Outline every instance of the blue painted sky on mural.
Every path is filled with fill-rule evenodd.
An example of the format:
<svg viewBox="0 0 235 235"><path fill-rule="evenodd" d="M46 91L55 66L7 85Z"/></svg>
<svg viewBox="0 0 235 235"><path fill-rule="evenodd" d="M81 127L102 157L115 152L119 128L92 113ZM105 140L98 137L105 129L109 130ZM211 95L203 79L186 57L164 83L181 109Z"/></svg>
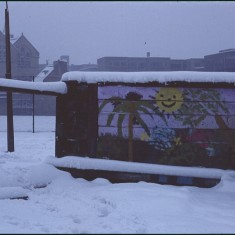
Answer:
<svg viewBox="0 0 235 235"><path fill-rule="evenodd" d="M32 43L40 53L40 62L43 63L48 59L52 61L57 59L64 54L69 55L71 64L95 63L98 58L106 56L136 56L140 57L145 56L147 51L151 51L151 56L170 57L175 59L199 58L209 54L216 53L221 50L235 47L235 2L153 2L140 1L136 2L98 2L89 1L85 2L73 1L75 2L63 1L59 2L35 1L18 1L16 2L9 2L11 33L17 36L23 33ZM4 29L4 14L5 2L0 2L0 30Z"/></svg>

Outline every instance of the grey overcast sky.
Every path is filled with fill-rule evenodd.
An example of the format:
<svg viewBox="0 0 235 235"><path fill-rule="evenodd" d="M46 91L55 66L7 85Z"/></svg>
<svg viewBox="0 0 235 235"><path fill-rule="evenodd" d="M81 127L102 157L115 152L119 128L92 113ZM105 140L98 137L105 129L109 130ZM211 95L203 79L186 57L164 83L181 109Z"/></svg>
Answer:
<svg viewBox="0 0 235 235"><path fill-rule="evenodd" d="M235 2L215 2L188 2L130 1L116 2L68 1L30 1L22 1L12 2L8 2L10 17L10 26L11 34L18 36L23 32L24 34L40 53L40 63L45 63L48 58L51 62L57 60L62 55L70 55L70 64L96 63L98 58L106 56L117 56L140 57L146 56L146 52L150 51L152 57L170 57L174 59L201 58L205 55L216 53L220 50L231 48L235 48ZM5 2L0 2L0 30L4 29L4 16Z"/></svg>

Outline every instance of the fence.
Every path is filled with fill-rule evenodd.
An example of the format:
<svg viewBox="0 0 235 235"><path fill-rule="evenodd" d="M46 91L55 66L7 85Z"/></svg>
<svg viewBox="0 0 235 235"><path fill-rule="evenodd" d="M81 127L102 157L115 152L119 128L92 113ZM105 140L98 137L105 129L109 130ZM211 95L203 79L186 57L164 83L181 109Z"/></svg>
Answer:
<svg viewBox="0 0 235 235"><path fill-rule="evenodd" d="M70 73L64 76L63 82L52 84L52 92L47 88L48 84L43 83L46 94L56 95L56 157L75 156L125 161L179 166L217 168L235 170L235 76L231 73L104 73ZM39 126L42 132L44 124L48 124L48 120L44 120ZM27 91L33 93L42 91L29 88ZM90 169L94 171L94 177L98 177L96 169ZM11 86L3 85L3 89L7 89ZM85 174L93 174L86 169ZM111 169L109 174L114 175ZM68 169L72 172L75 169Z"/></svg>
<svg viewBox="0 0 235 235"><path fill-rule="evenodd" d="M201 83L193 84L179 83L167 85L157 83L133 84L110 83L86 84L79 83L77 87L73 86L73 92L69 92L69 95L58 97L57 104L57 129L56 155L60 157L68 155L86 156L118 160L187 166L209 167L227 169L235 169L234 149L235 143L235 92L233 85L223 84L209 84Z"/></svg>

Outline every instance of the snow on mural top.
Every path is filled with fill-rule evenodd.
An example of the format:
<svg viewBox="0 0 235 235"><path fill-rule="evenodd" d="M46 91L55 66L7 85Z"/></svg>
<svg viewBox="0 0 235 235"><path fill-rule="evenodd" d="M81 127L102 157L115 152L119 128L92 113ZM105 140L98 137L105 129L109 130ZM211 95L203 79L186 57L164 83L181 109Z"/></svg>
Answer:
<svg viewBox="0 0 235 235"><path fill-rule="evenodd" d="M211 82L215 83L220 82L232 83L235 84L235 73L229 72L202 72L180 71L174 72L176 71L168 72L85 72L73 71L71 72L67 72L62 75L62 81L74 81L91 83L106 82L112 82L135 83L139 83L156 82L163 83L180 81L181 82Z"/></svg>

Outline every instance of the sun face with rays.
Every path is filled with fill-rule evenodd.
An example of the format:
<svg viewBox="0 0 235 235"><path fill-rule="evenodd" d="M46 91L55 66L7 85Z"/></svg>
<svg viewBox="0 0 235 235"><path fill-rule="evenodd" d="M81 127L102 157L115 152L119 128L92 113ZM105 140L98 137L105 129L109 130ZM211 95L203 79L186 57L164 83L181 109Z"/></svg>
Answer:
<svg viewBox="0 0 235 235"><path fill-rule="evenodd" d="M175 88L161 88L157 93L155 99L156 97L156 102L159 108L160 109L164 112L171 114L172 113L180 108L183 102L183 97L182 93L179 89Z"/></svg>

